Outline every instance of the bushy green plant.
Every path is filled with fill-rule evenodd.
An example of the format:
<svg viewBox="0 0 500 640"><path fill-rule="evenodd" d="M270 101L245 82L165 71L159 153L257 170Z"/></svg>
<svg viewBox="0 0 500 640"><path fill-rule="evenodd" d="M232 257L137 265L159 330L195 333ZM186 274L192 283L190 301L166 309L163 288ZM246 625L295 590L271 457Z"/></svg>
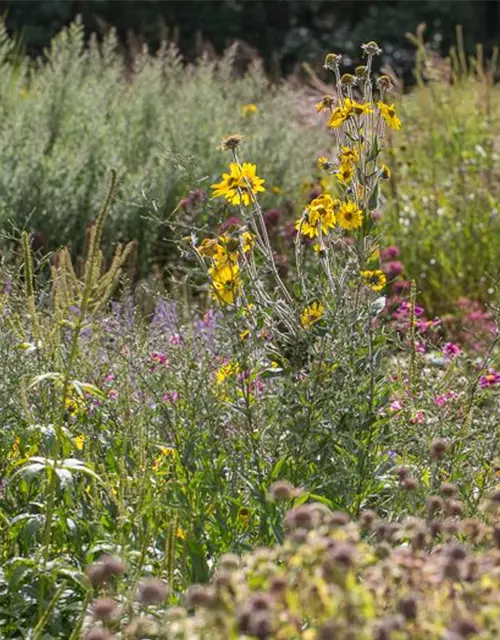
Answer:
<svg viewBox="0 0 500 640"><path fill-rule="evenodd" d="M46 251L70 244L74 256L83 253L87 231L102 197L102 185L110 165L115 168L120 178L116 203L104 233L105 248L118 241L138 240L138 273L148 275L154 262L162 265L176 253L173 241L177 231L182 235L207 219L218 225L221 213L202 201L194 211L178 205L194 187L203 191L220 172L223 162L216 145L223 135L236 128L246 135L254 160L266 163L269 205L278 201L270 187L277 186L285 197L294 194L303 163L297 148L313 157L318 135L312 130L306 138L297 105L303 93L287 84L270 85L257 59L242 76L233 68L238 48L232 47L221 60L200 59L195 65L185 65L175 47L165 44L155 56L145 50L127 66L113 32L99 43L93 38L87 48L82 27L78 21L55 37L44 57L36 62L15 59L15 43L9 39L2 24L0 58L2 99L0 133L1 174L0 179L0 225L5 229L10 225L36 232L34 243ZM242 106L255 103L258 112L243 116Z"/></svg>

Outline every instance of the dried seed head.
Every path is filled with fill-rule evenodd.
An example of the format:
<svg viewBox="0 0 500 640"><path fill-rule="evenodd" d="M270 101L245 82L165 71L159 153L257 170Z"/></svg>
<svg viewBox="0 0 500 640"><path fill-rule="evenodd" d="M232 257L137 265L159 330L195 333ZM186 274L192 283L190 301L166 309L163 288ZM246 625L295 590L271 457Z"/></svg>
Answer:
<svg viewBox="0 0 500 640"><path fill-rule="evenodd" d="M247 606L250 610L259 611L267 611L271 609L272 604L272 600L269 595L264 593L262 593L253 595L247 602Z"/></svg>
<svg viewBox="0 0 500 640"><path fill-rule="evenodd" d="M237 134L231 134L222 138L219 148L224 151L227 150L234 150L238 148L242 144L245 139L243 135Z"/></svg>
<svg viewBox="0 0 500 640"><path fill-rule="evenodd" d="M399 612L403 615L406 620L415 620L417 616L417 599L413 596L409 596L400 600L398 606Z"/></svg>
<svg viewBox="0 0 500 640"><path fill-rule="evenodd" d="M216 588L221 589L231 589L232 582L233 578L233 572L229 571L219 570L215 575L213 579L213 583Z"/></svg>
<svg viewBox="0 0 500 640"><path fill-rule="evenodd" d="M182 620L187 617L187 612L184 608L180 607L171 607L166 611L165 616L168 621L173 622Z"/></svg>
<svg viewBox="0 0 500 640"><path fill-rule="evenodd" d="M186 594L186 608L191 609L197 607L208 607L212 605L214 597L212 590L210 588L195 584L190 586Z"/></svg>
<svg viewBox="0 0 500 640"><path fill-rule="evenodd" d="M410 477L406 477L402 483L402 487L408 491L412 491L417 489L418 487L418 482L416 478L409 476Z"/></svg>
<svg viewBox="0 0 500 640"><path fill-rule="evenodd" d="M369 510L365 510L361 512L359 520L360 526L367 529L371 529L375 522L377 517L375 511Z"/></svg>
<svg viewBox="0 0 500 640"><path fill-rule="evenodd" d="M131 620L131 621L125 630L125 637L130 638L135 638L140 639L145 638L156 637L158 633L158 626L155 621L150 618L143 616L139 616Z"/></svg>
<svg viewBox="0 0 500 640"><path fill-rule="evenodd" d="M143 580L139 585L138 594L138 600L146 605L156 604L164 601L167 597L168 593L167 586L163 581L153 578Z"/></svg>
<svg viewBox="0 0 500 640"><path fill-rule="evenodd" d="M295 508L288 512L285 518L285 526L290 529L299 528L312 529L318 522L318 515L310 505L302 505Z"/></svg>
<svg viewBox="0 0 500 640"><path fill-rule="evenodd" d="M293 531L290 536L293 542L299 545L300 545L304 544L307 540L308 535L308 531L306 529L302 528L298 528Z"/></svg>
<svg viewBox="0 0 500 640"><path fill-rule="evenodd" d="M463 618L452 623L448 630L455 633L462 638L466 638L473 635L479 633L479 628L475 622L471 619Z"/></svg>
<svg viewBox="0 0 500 640"><path fill-rule="evenodd" d="M432 495L427 497L426 504L427 510L430 515L434 514L439 511L443 508L443 500L438 496Z"/></svg>
<svg viewBox="0 0 500 640"><path fill-rule="evenodd" d="M442 483L440 487L440 493L445 497L451 497L455 495L458 491L457 486L451 483Z"/></svg>
<svg viewBox="0 0 500 640"><path fill-rule="evenodd" d="M459 544L454 544L456 545L451 545L446 548L446 552L450 559L457 561L464 561L467 556L467 552L464 546Z"/></svg>
<svg viewBox="0 0 500 640"><path fill-rule="evenodd" d="M349 517L346 513L338 511L329 514L328 522L331 526L338 527L346 526L349 522Z"/></svg>
<svg viewBox="0 0 500 640"><path fill-rule="evenodd" d="M103 566L103 571L106 579L108 579L121 576L125 573L126 567L123 561L119 557L111 555L105 555L100 558L99 562L101 562Z"/></svg>
<svg viewBox="0 0 500 640"><path fill-rule="evenodd" d="M295 490L293 485L289 481L285 480L278 480L272 484L269 490L269 495L271 499L277 502L284 501L288 501L295 497Z"/></svg>
<svg viewBox="0 0 500 640"><path fill-rule="evenodd" d="M412 538L411 543L412 548L417 549L424 549L426 542L426 528L420 528L415 532Z"/></svg>
<svg viewBox="0 0 500 640"><path fill-rule="evenodd" d="M248 624L248 632L260 640L264 640L272 636L273 630L272 620L269 612L265 611L258 611L249 615Z"/></svg>
<svg viewBox="0 0 500 640"><path fill-rule="evenodd" d="M369 42L361 45L361 47L365 54L370 56L379 55L382 53L382 50L379 46L375 41L371 41Z"/></svg>
<svg viewBox="0 0 500 640"><path fill-rule="evenodd" d="M94 587L98 587L102 585L105 581L103 567L102 563L98 562L95 562L85 568L85 574L90 583Z"/></svg>
<svg viewBox="0 0 500 640"><path fill-rule="evenodd" d="M472 518L467 518L462 521L460 529L463 534L468 537L475 541L479 538L483 531L484 530L483 525L478 519Z"/></svg>
<svg viewBox="0 0 500 640"><path fill-rule="evenodd" d="M393 473L397 476L400 481L402 481L407 477L408 477L410 472L408 468L404 466L398 466L394 468Z"/></svg>
<svg viewBox="0 0 500 640"><path fill-rule="evenodd" d="M120 609L115 601L111 598L106 597L102 597L95 600L92 604L91 610L93 618L96 620L105 621L109 621L119 616Z"/></svg>
<svg viewBox="0 0 500 640"><path fill-rule="evenodd" d="M447 513L451 516L459 516L463 513L463 509L461 501L450 499L445 502L445 509Z"/></svg>
<svg viewBox="0 0 500 640"><path fill-rule="evenodd" d="M226 571L234 571L238 569L240 562L239 557L235 554L228 553L222 555L219 562L220 564L220 568Z"/></svg>
<svg viewBox="0 0 500 640"><path fill-rule="evenodd" d="M115 636L108 631L104 629L92 629L87 632L84 637L85 640L114 640Z"/></svg>
<svg viewBox="0 0 500 640"><path fill-rule="evenodd" d="M339 54L332 53L328 53L325 58L324 64L324 68L327 70L334 71L339 68L341 62L342 56Z"/></svg>
<svg viewBox="0 0 500 640"><path fill-rule="evenodd" d="M450 559L443 567L443 576L447 579L453 581L457 581L461 579L461 569L459 563Z"/></svg>
<svg viewBox="0 0 500 640"><path fill-rule="evenodd" d="M352 74L346 73L341 76L341 77L340 81L342 86L351 86L355 83L355 78Z"/></svg>
<svg viewBox="0 0 500 640"><path fill-rule="evenodd" d="M442 438L436 438L431 442L430 449L430 453L432 458L437 460L441 460L444 456L448 448L447 442Z"/></svg>
<svg viewBox="0 0 500 640"><path fill-rule="evenodd" d="M383 542L375 546L375 552L378 558L382 560L387 558L391 555L392 551L390 546L387 542Z"/></svg>
<svg viewBox="0 0 500 640"><path fill-rule="evenodd" d="M434 520L428 524L428 526L429 530L432 537L434 538L438 537L441 534L442 530L442 526L441 522Z"/></svg>
<svg viewBox="0 0 500 640"><path fill-rule="evenodd" d="M391 79L390 77L386 75L382 75L377 79L376 84L379 90L383 92L389 91L393 88L393 84Z"/></svg>
<svg viewBox="0 0 500 640"><path fill-rule="evenodd" d="M288 582L285 576L274 576L271 581L269 587L269 592L274 596L282 594L286 589L288 585Z"/></svg>

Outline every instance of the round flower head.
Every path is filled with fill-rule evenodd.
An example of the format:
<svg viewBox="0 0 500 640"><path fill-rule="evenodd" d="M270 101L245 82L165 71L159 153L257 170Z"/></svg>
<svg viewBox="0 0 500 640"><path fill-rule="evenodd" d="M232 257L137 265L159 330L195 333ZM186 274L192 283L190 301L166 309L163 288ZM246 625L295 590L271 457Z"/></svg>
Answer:
<svg viewBox="0 0 500 640"><path fill-rule="evenodd" d="M352 180L354 173L354 167L350 164L341 164L337 171L336 176L340 183L345 185L349 184Z"/></svg>
<svg viewBox="0 0 500 640"><path fill-rule="evenodd" d="M313 301L310 305L306 306L302 313L301 320L302 326L307 329L313 325L317 322L323 317L325 308L322 304L317 301Z"/></svg>
<svg viewBox="0 0 500 640"><path fill-rule="evenodd" d="M364 285L377 292L383 289L387 282L385 274L380 270L364 270L360 272L363 283Z"/></svg>
<svg viewBox="0 0 500 640"><path fill-rule="evenodd" d="M248 206L253 199L253 194L265 191L265 188L262 186L265 181L256 175L256 164L244 163L241 166L236 163L230 163L230 173L223 173L221 182L212 185L213 193L213 198L223 197L231 204L236 205L243 204Z"/></svg>
<svg viewBox="0 0 500 640"><path fill-rule="evenodd" d="M225 137L221 140L220 146L221 150L233 150L237 148L241 145L244 140L244 136L237 134L232 134Z"/></svg>
<svg viewBox="0 0 500 640"><path fill-rule="evenodd" d="M331 71L334 71L339 68L341 62L342 56L339 54L332 53L328 53L325 58L324 68Z"/></svg>
<svg viewBox="0 0 500 640"><path fill-rule="evenodd" d="M242 105L241 110L241 116L245 118L250 117L257 114L258 113L258 109L256 105L252 103L250 104L246 104Z"/></svg>
<svg viewBox="0 0 500 640"><path fill-rule="evenodd" d="M363 216L362 212L356 204L352 202L344 202L340 207L338 213L338 222L341 228L345 230L351 230L359 228L362 224Z"/></svg>
<svg viewBox="0 0 500 640"><path fill-rule="evenodd" d="M379 46L375 41L371 41L369 42L361 45L363 52L367 55L373 56L374 55L379 55L382 53L382 49Z"/></svg>

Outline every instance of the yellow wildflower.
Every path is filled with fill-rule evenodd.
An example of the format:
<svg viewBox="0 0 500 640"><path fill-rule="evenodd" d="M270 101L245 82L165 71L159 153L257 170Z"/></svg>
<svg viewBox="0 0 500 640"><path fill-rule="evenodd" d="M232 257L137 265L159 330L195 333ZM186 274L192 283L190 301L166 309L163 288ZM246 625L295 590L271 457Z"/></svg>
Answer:
<svg viewBox="0 0 500 640"><path fill-rule="evenodd" d="M217 265L209 270L212 281L213 293L213 297L221 301L226 304L233 304L235 301L241 287L241 282L239 279L239 265L229 262L220 266Z"/></svg>
<svg viewBox="0 0 500 640"><path fill-rule="evenodd" d="M345 98L344 103L344 108L347 113L347 117L364 115L374 112L370 103L359 103L349 98Z"/></svg>
<svg viewBox="0 0 500 640"><path fill-rule="evenodd" d="M394 104L389 105L381 101L378 101L377 105L386 123L391 129L395 130L399 130L401 126L401 121L396 114L395 108Z"/></svg>
<svg viewBox="0 0 500 640"><path fill-rule="evenodd" d="M313 239L319 235L319 224L323 233L327 234L330 228L335 227L336 219L334 209L338 208L339 200L333 200L329 194L323 194L311 202L306 209L304 216L296 221L295 228L303 235Z"/></svg>
<svg viewBox="0 0 500 640"><path fill-rule="evenodd" d="M340 127L347 118L348 118L349 114L347 110L342 107L338 106L333 111L329 120L327 126L331 128L336 128Z"/></svg>
<svg viewBox="0 0 500 640"><path fill-rule="evenodd" d="M271 189L274 194L279 195L283 192L279 186L273 186L272 189Z"/></svg>
<svg viewBox="0 0 500 640"><path fill-rule="evenodd" d="M341 206L338 212L338 221L341 228L347 230L359 228L362 224L363 216L362 212L354 202L344 202Z"/></svg>
<svg viewBox="0 0 500 640"><path fill-rule="evenodd" d="M248 252L254 247L255 243L255 236L249 232L245 231L240 235L241 246L244 253Z"/></svg>
<svg viewBox="0 0 500 640"><path fill-rule="evenodd" d="M256 164L244 163L241 166L236 163L230 163L230 173L223 173L221 182L212 185L213 193L213 198L223 197L231 204L236 205L243 204L248 206L253 198L253 194L265 191L265 188L262 186L265 181L256 175Z"/></svg>
<svg viewBox="0 0 500 640"><path fill-rule="evenodd" d="M360 272L361 277L364 285L377 292L383 289L387 282L385 274L380 270L365 270Z"/></svg>
<svg viewBox="0 0 500 640"><path fill-rule="evenodd" d="M224 383L227 378L239 372L239 367L237 363L232 362L228 362L228 363L224 365L216 371L216 383L219 385Z"/></svg>
<svg viewBox="0 0 500 640"><path fill-rule="evenodd" d="M357 149L353 147L346 146L342 146L340 150L339 157L340 164L343 165L354 164L359 161L359 154Z"/></svg>
<svg viewBox="0 0 500 640"><path fill-rule="evenodd" d="M317 301L314 301L309 305L305 307L301 316L301 323L304 328L308 328L317 322L323 317L325 308L322 304Z"/></svg>
<svg viewBox="0 0 500 640"><path fill-rule="evenodd" d="M239 336L241 340L246 340L250 335L250 331L251 330L247 329L241 332L240 332Z"/></svg>
<svg viewBox="0 0 500 640"><path fill-rule="evenodd" d="M380 177L385 180L388 180L391 176L391 172L390 168L387 165L383 164L382 165L380 169Z"/></svg>
<svg viewBox="0 0 500 640"><path fill-rule="evenodd" d="M317 163L318 168L328 171L331 167L332 166L328 159L322 156L318 158Z"/></svg>
<svg viewBox="0 0 500 640"><path fill-rule="evenodd" d="M241 109L241 113L242 117L249 117L254 115L257 114L258 110L257 106L253 103L249 103L251 104L246 104L242 105Z"/></svg>
<svg viewBox="0 0 500 640"><path fill-rule="evenodd" d="M186 532L179 526L177 529L176 533L176 537L181 540L185 540L187 536Z"/></svg>
<svg viewBox="0 0 500 640"><path fill-rule="evenodd" d="M69 415L69 416L73 417L85 412L86 409L84 401L78 396L71 397L67 397L65 400L65 405L66 411Z"/></svg>
<svg viewBox="0 0 500 640"><path fill-rule="evenodd" d="M219 248L218 240L213 238L206 238L195 248L201 256L207 257L211 257L211 258L215 257L220 247Z"/></svg>
<svg viewBox="0 0 500 640"><path fill-rule="evenodd" d="M335 100L333 96L329 95L325 95L316 105L317 112L320 112L327 109L331 109L333 107Z"/></svg>
<svg viewBox="0 0 500 640"><path fill-rule="evenodd" d="M85 435L81 434L74 438L74 443L76 448L80 451L83 449L85 440Z"/></svg>
<svg viewBox="0 0 500 640"><path fill-rule="evenodd" d="M350 164L341 164L337 171L336 176L340 183L346 185L350 183L353 177L354 173L354 167Z"/></svg>

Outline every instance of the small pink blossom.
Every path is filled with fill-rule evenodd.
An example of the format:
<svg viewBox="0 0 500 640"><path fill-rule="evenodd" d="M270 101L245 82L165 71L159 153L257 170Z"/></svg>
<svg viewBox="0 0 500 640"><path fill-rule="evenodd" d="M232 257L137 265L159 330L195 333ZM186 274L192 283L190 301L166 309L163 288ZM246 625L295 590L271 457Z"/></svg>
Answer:
<svg viewBox="0 0 500 640"><path fill-rule="evenodd" d="M115 389L111 389L108 393L108 397L114 400L115 400L118 398L119 394L119 392Z"/></svg>
<svg viewBox="0 0 500 640"><path fill-rule="evenodd" d="M155 351L151 354L150 359L152 363L167 366L168 364L168 359L165 353Z"/></svg>
<svg viewBox="0 0 500 640"><path fill-rule="evenodd" d="M397 246L393 245L385 248L380 251L380 257L381 261L388 261L396 259L400 256L400 252Z"/></svg>
<svg viewBox="0 0 500 640"><path fill-rule="evenodd" d="M409 421L413 424L421 424L424 422L425 418L424 412L422 410L418 410L415 414Z"/></svg>
<svg viewBox="0 0 500 640"><path fill-rule="evenodd" d="M162 397L162 401L165 403L170 404L174 404L178 399L178 392L176 391L172 391L170 392L166 392Z"/></svg>
<svg viewBox="0 0 500 640"><path fill-rule="evenodd" d="M115 377L113 373L111 372L107 374L104 379L104 382L107 383L114 381Z"/></svg>
<svg viewBox="0 0 500 640"><path fill-rule="evenodd" d="M389 410L393 412L399 411L403 409L403 406L401 401L399 400L394 400L389 406Z"/></svg>
<svg viewBox="0 0 500 640"><path fill-rule="evenodd" d="M445 357L449 359L452 359L460 355L461 351L460 347L454 343L450 342L447 342L443 347L442 352Z"/></svg>
<svg viewBox="0 0 500 640"><path fill-rule="evenodd" d="M182 337L179 335L181 334L175 334L171 336L170 341L171 344L176 346L182 344Z"/></svg>
<svg viewBox="0 0 500 640"><path fill-rule="evenodd" d="M485 388L496 385L496 384L500 383L500 373L496 372L494 369L490 368L487 374L480 377L480 387Z"/></svg>

